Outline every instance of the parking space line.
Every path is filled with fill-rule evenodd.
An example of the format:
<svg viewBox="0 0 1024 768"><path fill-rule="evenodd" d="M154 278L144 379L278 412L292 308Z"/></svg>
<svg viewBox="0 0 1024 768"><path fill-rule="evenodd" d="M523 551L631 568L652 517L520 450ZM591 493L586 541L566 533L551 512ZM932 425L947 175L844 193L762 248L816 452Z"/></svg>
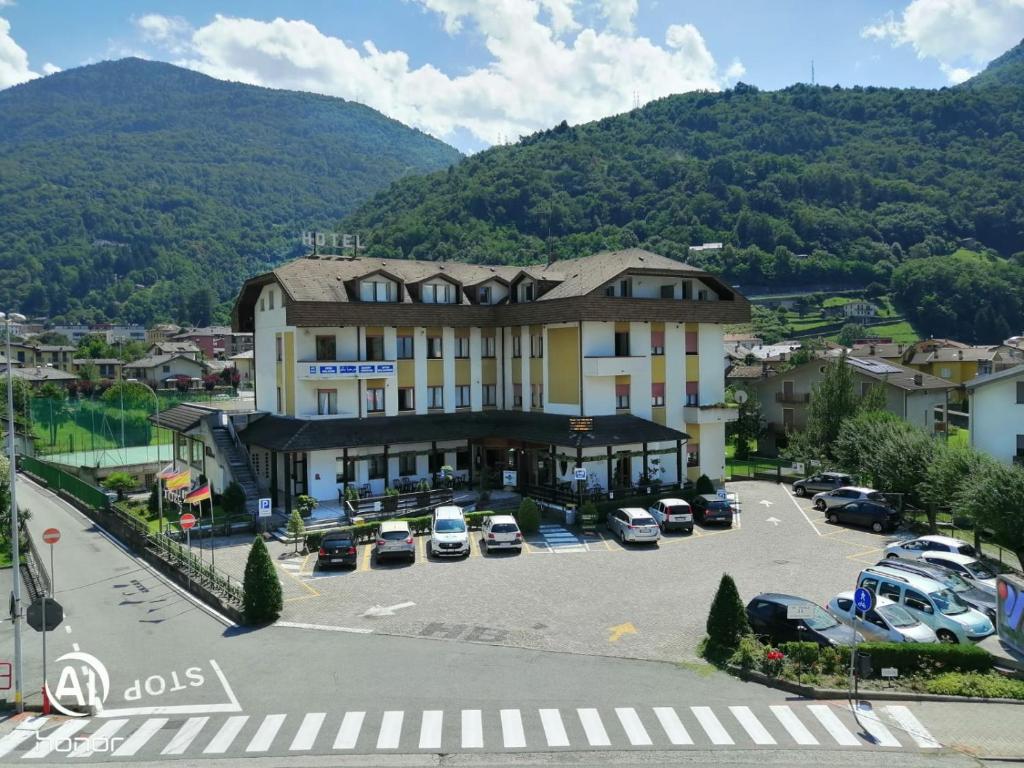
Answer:
<svg viewBox="0 0 1024 768"><path fill-rule="evenodd" d="M471 558L477 557L475 558L481 557L479 538L475 535L469 535L470 555Z"/></svg>
<svg viewBox="0 0 1024 768"><path fill-rule="evenodd" d="M880 555L884 550L878 547L874 547L870 549L845 556L848 559L870 564L870 565L876 565ZM870 558L870 563L869 563L868 559L862 559L867 555L872 553L877 553L874 557Z"/></svg>
<svg viewBox="0 0 1024 768"><path fill-rule="evenodd" d="M299 571L300 574L305 575L312 575L315 568L315 563L313 568L307 569L307 565L310 558L316 554L315 552L310 552L304 557L301 565Z"/></svg>
<svg viewBox="0 0 1024 768"><path fill-rule="evenodd" d="M416 563L421 565L426 563L427 559L425 542L427 537L423 536L419 536L414 539L416 547Z"/></svg>
<svg viewBox="0 0 1024 768"><path fill-rule="evenodd" d="M372 547L372 545L364 545L362 548L362 559L360 562L358 569L361 572L366 572L370 570Z"/></svg>
<svg viewBox="0 0 1024 768"><path fill-rule="evenodd" d="M807 515L805 511L796 500L785 485L780 485L782 489L790 499L796 508L819 537L823 535L816 525Z"/></svg>

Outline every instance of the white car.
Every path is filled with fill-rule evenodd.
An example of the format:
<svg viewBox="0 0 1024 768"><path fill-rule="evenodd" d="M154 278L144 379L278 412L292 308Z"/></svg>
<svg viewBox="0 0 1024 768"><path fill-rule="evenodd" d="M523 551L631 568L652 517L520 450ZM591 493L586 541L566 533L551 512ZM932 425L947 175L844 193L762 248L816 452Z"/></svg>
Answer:
<svg viewBox="0 0 1024 768"><path fill-rule="evenodd" d="M510 515L493 515L485 518L481 527L481 539L485 554L499 549L510 549L521 553L523 542L522 534L514 517Z"/></svg>
<svg viewBox="0 0 1024 768"><path fill-rule="evenodd" d="M974 586L989 593L994 596L996 592L996 573L984 563L973 557L966 555L952 552L926 551L919 556L921 560L948 568Z"/></svg>
<svg viewBox="0 0 1024 768"><path fill-rule="evenodd" d="M876 597L874 608L862 616L857 617L856 625L859 632L869 641L888 642L907 642L930 643L938 642L935 631L909 613L905 608L885 597ZM850 591L841 593L832 598L827 605L828 612L841 622L852 627L854 622L854 593Z"/></svg>
<svg viewBox="0 0 1024 768"><path fill-rule="evenodd" d="M971 557L976 557L977 553L972 545L965 541L956 538L938 535L926 535L917 538L895 542L886 547L885 554L886 558L899 557L917 559L927 552L957 553Z"/></svg>
<svg viewBox="0 0 1024 768"><path fill-rule="evenodd" d="M657 544L660 538L660 531L657 523L647 510L636 508L620 508L608 514L607 523L608 530L617 535L622 542L640 543L644 542Z"/></svg>
<svg viewBox="0 0 1024 768"><path fill-rule="evenodd" d="M680 529L692 534L693 528L693 520L692 509L687 501L676 498L665 498L657 500L648 510L649 514L654 518L663 533L672 529Z"/></svg>
<svg viewBox="0 0 1024 768"><path fill-rule="evenodd" d="M435 556L468 556L470 552L469 535L462 508L455 506L441 506L436 509L433 516L428 548L429 554Z"/></svg>
<svg viewBox="0 0 1024 768"><path fill-rule="evenodd" d="M824 511L830 508L847 504L854 501L866 500L888 505L888 502L883 494L871 488L851 486L847 486L813 495L813 503L816 510Z"/></svg>

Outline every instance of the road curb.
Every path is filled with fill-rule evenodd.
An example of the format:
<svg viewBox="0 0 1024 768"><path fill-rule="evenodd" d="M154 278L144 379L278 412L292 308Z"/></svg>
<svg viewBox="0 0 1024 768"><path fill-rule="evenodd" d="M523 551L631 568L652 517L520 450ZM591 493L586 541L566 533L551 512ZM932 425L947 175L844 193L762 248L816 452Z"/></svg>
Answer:
<svg viewBox="0 0 1024 768"><path fill-rule="evenodd" d="M846 690L814 687L776 678L751 670L747 670L731 665L725 665L724 670L744 681L753 682L808 698L819 699L850 699L850 692ZM882 691L861 689L858 693L858 699L869 699L893 701L968 703L1005 704L1024 705L1024 700L997 698L979 698L933 694L909 691Z"/></svg>

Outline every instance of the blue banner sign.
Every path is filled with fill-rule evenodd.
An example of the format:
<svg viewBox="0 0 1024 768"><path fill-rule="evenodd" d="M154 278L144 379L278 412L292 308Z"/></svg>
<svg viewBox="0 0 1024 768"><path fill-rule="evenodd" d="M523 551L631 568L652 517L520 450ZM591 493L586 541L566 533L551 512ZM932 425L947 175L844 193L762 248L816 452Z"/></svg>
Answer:
<svg viewBox="0 0 1024 768"><path fill-rule="evenodd" d="M395 376L396 371L396 364L392 362L383 363L379 362L361 363L341 363L321 364L305 363L300 375L304 378L369 378Z"/></svg>

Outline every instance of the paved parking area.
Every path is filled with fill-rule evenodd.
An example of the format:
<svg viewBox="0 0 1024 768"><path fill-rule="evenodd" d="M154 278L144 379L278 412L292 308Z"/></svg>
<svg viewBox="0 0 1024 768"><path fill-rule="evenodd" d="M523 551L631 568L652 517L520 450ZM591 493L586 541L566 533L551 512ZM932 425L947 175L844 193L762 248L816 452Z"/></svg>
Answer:
<svg viewBox="0 0 1024 768"><path fill-rule="evenodd" d="M294 556L274 550L285 586L284 623L322 630L379 633L496 644L550 650L674 661L695 657L695 647L703 635L708 606L723 571L734 575L744 601L765 590L800 594L823 604L838 591L852 589L859 569L876 562L892 537L828 524L808 501L792 498L786 486L757 481L733 483L729 489L739 495L742 512L738 525L730 529L697 526L693 535L671 534L657 547L624 545L604 534L580 536L553 525L530 537L522 553L482 553L478 535L473 537L471 556L463 559L427 559L424 537L418 537L416 563L374 561L367 546L361 547L355 570L323 571L315 567L316 554Z"/></svg>

